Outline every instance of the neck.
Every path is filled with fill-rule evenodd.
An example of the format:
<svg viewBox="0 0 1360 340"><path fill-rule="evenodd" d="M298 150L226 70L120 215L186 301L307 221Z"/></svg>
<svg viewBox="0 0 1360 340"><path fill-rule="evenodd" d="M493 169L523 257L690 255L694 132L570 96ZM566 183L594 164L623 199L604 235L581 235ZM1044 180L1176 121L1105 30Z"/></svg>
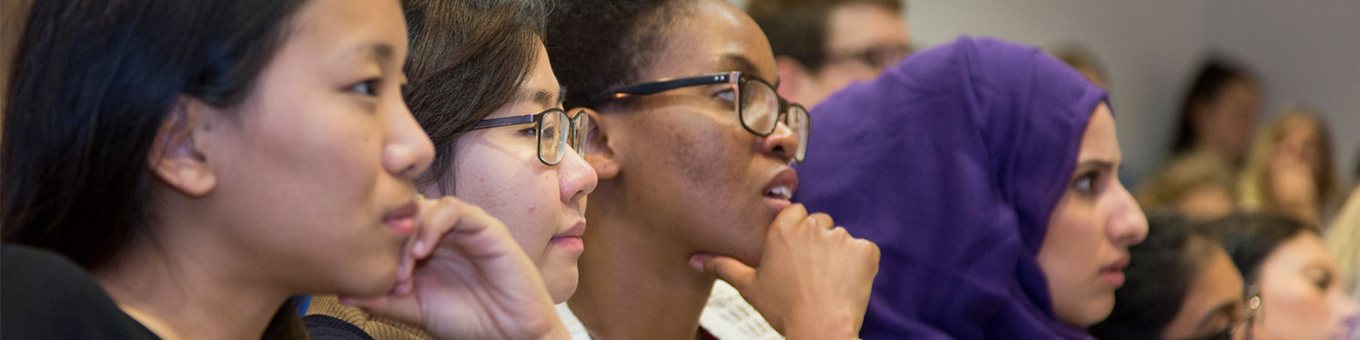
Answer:
<svg viewBox="0 0 1360 340"><path fill-rule="evenodd" d="M599 199L592 202L588 218L590 224L584 237L587 248L578 262L582 273L578 289L568 302L573 312L593 335L606 339L694 339L697 333L699 316L708 298L714 279L691 268L687 263L692 252L677 244L674 238L659 232L644 216L626 216L627 207L608 204L624 201Z"/></svg>
<svg viewBox="0 0 1360 340"><path fill-rule="evenodd" d="M225 242L200 235L190 235L194 231L207 229L200 225L158 225L154 230L165 231L153 239L143 237L129 247L109 265L95 273L99 281L126 313L163 338L228 339L260 338L275 313L289 295L276 285L263 284L258 278L257 266L243 265L239 253L224 249Z"/></svg>

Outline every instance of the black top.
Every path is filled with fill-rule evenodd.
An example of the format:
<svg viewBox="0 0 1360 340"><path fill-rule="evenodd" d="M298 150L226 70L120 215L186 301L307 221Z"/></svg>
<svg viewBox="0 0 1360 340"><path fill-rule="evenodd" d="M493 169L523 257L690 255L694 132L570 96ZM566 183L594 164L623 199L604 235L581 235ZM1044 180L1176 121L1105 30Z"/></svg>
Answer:
<svg viewBox="0 0 1360 340"><path fill-rule="evenodd" d="M7 339L160 339L154 333L122 311L91 275L71 261L61 256L44 250L23 246L5 244L0 246L0 338Z"/></svg>

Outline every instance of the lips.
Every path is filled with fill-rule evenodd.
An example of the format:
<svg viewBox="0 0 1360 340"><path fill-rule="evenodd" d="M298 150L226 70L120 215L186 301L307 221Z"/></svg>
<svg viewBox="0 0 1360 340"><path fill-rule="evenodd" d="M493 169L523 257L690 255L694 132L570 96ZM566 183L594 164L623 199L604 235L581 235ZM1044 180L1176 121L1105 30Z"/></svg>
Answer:
<svg viewBox="0 0 1360 340"><path fill-rule="evenodd" d="M386 227L393 232L401 236L409 236L415 233L416 225L415 218L418 211L418 206L415 201L411 201L406 204L391 210L383 216L383 222Z"/></svg>
<svg viewBox="0 0 1360 340"><path fill-rule="evenodd" d="M584 219L580 219L572 227L553 236L549 242L551 245L578 252L583 251L584 247L582 236L586 227L586 223Z"/></svg>
<svg viewBox="0 0 1360 340"><path fill-rule="evenodd" d="M1114 262L1106 266L1101 268L1099 276L1100 280L1116 288L1121 287L1125 281L1125 277L1123 270L1130 264L1130 256L1124 255Z"/></svg>
<svg viewBox="0 0 1360 340"><path fill-rule="evenodd" d="M777 172L765 186L762 190L762 195L767 198L789 201L797 189L798 183L798 178L796 172L791 168L785 167Z"/></svg>

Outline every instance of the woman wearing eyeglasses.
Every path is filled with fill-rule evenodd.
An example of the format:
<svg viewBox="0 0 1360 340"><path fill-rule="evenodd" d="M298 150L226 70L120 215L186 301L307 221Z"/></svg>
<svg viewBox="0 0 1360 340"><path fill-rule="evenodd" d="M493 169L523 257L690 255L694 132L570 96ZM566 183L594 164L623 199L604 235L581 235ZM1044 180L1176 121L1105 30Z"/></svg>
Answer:
<svg viewBox="0 0 1360 340"><path fill-rule="evenodd" d="M1349 334L1360 317L1360 309L1344 290L1343 281L1317 227L1288 217L1271 214L1253 214L1237 213L1208 223L1207 227L1224 246L1241 272L1248 291L1259 294L1259 306L1246 332L1253 339L1352 339L1356 334Z"/></svg>
<svg viewBox="0 0 1360 340"><path fill-rule="evenodd" d="M595 125L585 158L600 176L598 189L592 193L586 237L589 247L580 260L581 284L568 303L559 307L569 328L578 323L574 336L610 339L693 339L700 331L699 318L717 276L731 283L778 330L791 337L828 339L855 338L867 301L869 284L877 270L877 248L867 241L850 236L827 215L813 214L789 201L800 181L791 164L803 160L811 125L804 109L777 96L778 72L770 46L753 20L726 0L575 0L559 2L549 19L547 48L555 73L571 91L566 107L585 107Z"/></svg>
<svg viewBox="0 0 1360 340"><path fill-rule="evenodd" d="M1130 264L1129 247L1142 241L1148 231L1144 215L1116 175L1122 159L1113 116L1103 91L1066 65L1035 48L989 39L962 38L953 43L915 54L872 82L853 85L819 105L813 115L818 123L809 148L808 160L798 168L807 178L797 198L811 207L839 217L849 230L881 245L884 255L862 334L865 338L923 338L927 337L1044 339L1088 337L1084 329L1104 319L1115 304L1115 290L1126 281L1122 270Z"/></svg>
<svg viewBox="0 0 1360 340"><path fill-rule="evenodd" d="M463 0L416 0L403 2L413 50L407 74L409 81L406 96L419 123L430 135L437 153L429 170L415 181L425 197L453 196L483 208L489 214L504 222L515 240L537 266L554 302L563 302L575 291L578 279L577 260L584 248L586 196L596 187L596 172L583 160L584 140L591 125L588 116L578 111L563 111L564 92L554 75L541 39L546 12L541 1ZM340 305L334 297L319 297L312 304L308 321L316 328L347 329L336 320L357 326L368 335L378 339L428 338L430 334L397 321L373 318L356 308ZM362 300L356 305L373 308L372 304Z"/></svg>
<svg viewBox="0 0 1360 340"><path fill-rule="evenodd" d="M1259 297L1244 293L1242 277L1223 247L1212 237L1180 215L1170 214L1151 214L1149 218L1149 234L1144 242L1130 248L1132 261L1126 271L1127 279L1124 286L1116 290L1116 303L1110 317L1090 328L1092 335L1101 340L1142 339L1201 340L1224 340L1241 339L1245 333L1245 324L1256 311L1252 306L1259 307Z"/></svg>

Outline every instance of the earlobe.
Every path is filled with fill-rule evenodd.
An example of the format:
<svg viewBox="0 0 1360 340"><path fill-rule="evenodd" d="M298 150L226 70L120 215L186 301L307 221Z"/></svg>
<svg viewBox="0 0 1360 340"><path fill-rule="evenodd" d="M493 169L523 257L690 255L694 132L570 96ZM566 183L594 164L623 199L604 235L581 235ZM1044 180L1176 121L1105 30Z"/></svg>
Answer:
<svg viewBox="0 0 1360 340"><path fill-rule="evenodd" d="M215 172L209 165L207 156L202 151L202 138L198 134L209 131L207 106L197 100L181 97L175 104L163 122L154 140L148 155L148 165L157 178L168 186L188 196L203 196L209 193L215 188L216 182Z"/></svg>
<svg viewBox="0 0 1360 340"><path fill-rule="evenodd" d="M611 134L611 122L598 112L592 109L580 109L583 113L588 114L592 123L587 141L588 147L584 158L595 170L600 180L609 180L618 175L619 168L616 150L615 139Z"/></svg>

